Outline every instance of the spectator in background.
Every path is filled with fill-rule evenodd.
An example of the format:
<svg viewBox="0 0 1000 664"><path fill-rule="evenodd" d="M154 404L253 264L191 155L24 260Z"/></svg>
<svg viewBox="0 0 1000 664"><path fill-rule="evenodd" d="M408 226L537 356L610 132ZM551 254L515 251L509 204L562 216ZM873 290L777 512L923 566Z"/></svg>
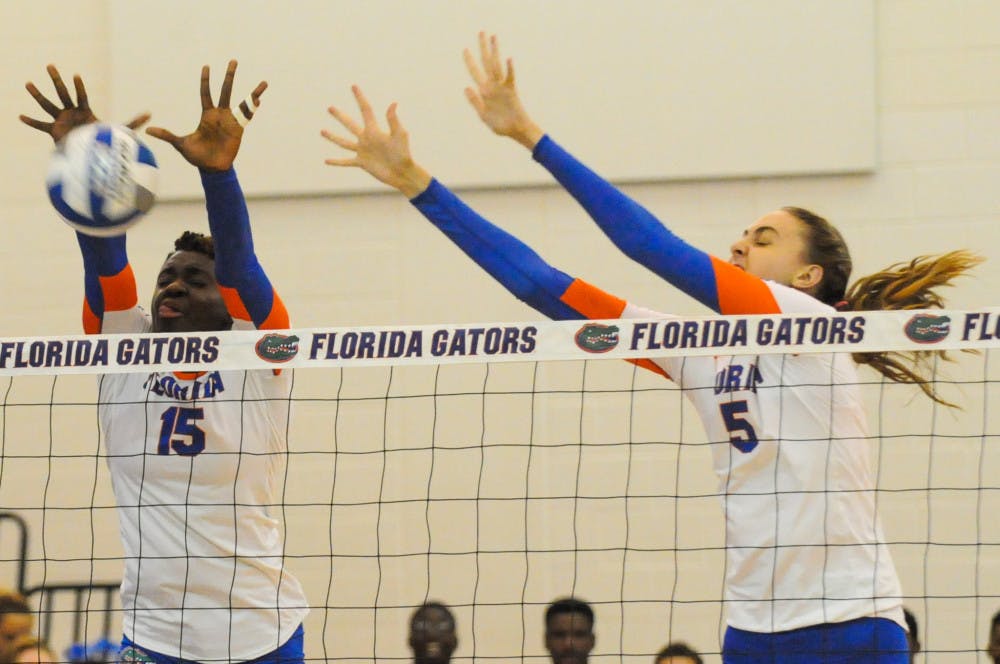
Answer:
<svg viewBox="0 0 1000 664"><path fill-rule="evenodd" d="M920 652L922 648L919 636L919 628L914 614L908 609L904 607L903 611L908 630L907 639L910 654L908 659L912 664L915 660L916 655Z"/></svg>
<svg viewBox="0 0 1000 664"><path fill-rule="evenodd" d="M8 661L12 664L55 664L61 661L51 650L46 642L35 637L25 635L14 641L10 648Z"/></svg>
<svg viewBox="0 0 1000 664"><path fill-rule="evenodd" d="M684 642L672 642L663 648L657 655L654 664L703 664L703 661L698 653Z"/></svg>
<svg viewBox="0 0 1000 664"><path fill-rule="evenodd" d="M987 648L987 653L993 664L1000 664L1000 610L993 617L991 621L989 637Z"/></svg>
<svg viewBox="0 0 1000 664"><path fill-rule="evenodd" d="M416 609L411 617L408 642L413 652L415 664L448 664L457 645L456 626L454 616L447 606L438 602L427 602Z"/></svg>
<svg viewBox="0 0 1000 664"><path fill-rule="evenodd" d="M592 609L586 602L573 598L562 598L550 604L545 613L545 644L554 664L586 664L595 644L594 623L594 614Z"/></svg>
<svg viewBox="0 0 1000 664"><path fill-rule="evenodd" d="M20 638L31 634L34 627L34 619L29 606L24 596L14 590L0 590L0 645L4 650Z"/></svg>

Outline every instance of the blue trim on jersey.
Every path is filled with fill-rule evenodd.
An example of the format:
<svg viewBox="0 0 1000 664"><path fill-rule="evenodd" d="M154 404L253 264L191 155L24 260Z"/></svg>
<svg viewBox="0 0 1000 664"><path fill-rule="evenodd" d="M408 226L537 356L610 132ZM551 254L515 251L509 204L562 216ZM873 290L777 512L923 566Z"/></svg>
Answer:
<svg viewBox="0 0 1000 664"><path fill-rule="evenodd" d="M289 639L283 645L271 652L251 660L247 660L244 664L304 664L304 629L301 624ZM125 650L129 648L135 648L141 651L141 654L148 656L150 660L156 664L199 664L194 660L188 660L169 656L149 650L123 636L119 661L131 664L135 661L126 655Z"/></svg>
<svg viewBox="0 0 1000 664"><path fill-rule="evenodd" d="M580 319L585 317L561 301L560 297L573 282L573 278L549 265L533 250L515 237L486 220L469 207L437 180L433 180L428 188L410 201L418 210L481 267L519 299L549 318L558 319Z"/></svg>
<svg viewBox="0 0 1000 664"><path fill-rule="evenodd" d="M84 283L85 295L89 308L99 319L104 315L104 297L99 278L113 276L121 272L128 264L125 235L109 237L97 237L76 233L78 243L80 248L84 266Z"/></svg>
<svg viewBox="0 0 1000 664"><path fill-rule="evenodd" d="M245 199L234 169L221 172L200 171L205 194L210 232L215 243L215 266L217 282L222 286L236 289L255 326L260 326L271 313L274 297L273 287L255 255L249 217Z"/></svg>
<svg viewBox="0 0 1000 664"><path fill-rule="evenodd" d="M889 619L869 617L841 623L830 623L777 633L756 633L730 627L726 630L723 647L723 664L909 664L909 650L905 630L897 623Z"/></svg>
<svg viewBox="0 0 1000 664"><path fill-rule="evenodd" d="M622 252L684 292L717 312L720 308L715 274L710 255L688 244L669 231L655 216L577 160L546 135L534 146L533 155L580 204L604 232Z"/></svg>

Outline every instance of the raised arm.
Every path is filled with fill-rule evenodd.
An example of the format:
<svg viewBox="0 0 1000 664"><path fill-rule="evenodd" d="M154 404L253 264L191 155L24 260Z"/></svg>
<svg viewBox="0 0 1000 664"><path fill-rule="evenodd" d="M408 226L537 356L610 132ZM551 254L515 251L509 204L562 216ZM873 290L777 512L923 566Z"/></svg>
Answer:
<svg viewBox="0 0 1000 664"><path fill-rule="evenodd" d="M409 136L399 120L395 103L390 105L386 114L388 132L381 129L368 101L356 85L353 89L362 117L361 124L334 106L328 110L350 134L349 138L324 130L321 135L354 155L346 158L332 158L325 161L328 165L358 167L407 196L418 210L471 258L514 295L547 317L556 319L613 318L621 315L625 302L576 280L545 262L536 252L515 237L481 217L413 160L409 146Z"/></svg>
<svg viewBox="0 0 1000 664"><path fill-rule="evenodd" d="M102 332L105 312L126 311L137 306L137 293L135 279L128 261L124 235L106 238L92 237L76 233L84 265L84 281L83 328L87 334ZM98 121L90 107L86 88L79 74L73 77L76 102L67 88L57 68L50 64L46 68L61 105L51 102L31 81L26 84L27 91L52 120L44 121L24 115L19 116L22 123L49 135L56 144L74 128ZM134 130L146 122L150 116L143 112L125 125Z"/></svg>
<svg viewBox="0 0 1000 664"><path fill-rule="evenodd" d="M479 62L468 48L464 54L466 65L476 86L466 88L466 96L480 118L494 133L511 138L531 150L533 155L581 205L609 238L625 254L698 301L719 313L769 313L775 310L765 284L759 279L687 243L672 233L651 213L577 160L552 140L526 112L518 94L512 59L501 62L497 37L479 33Z"/></svg>
<svg viewBox="0 0 1000 664"><path fill-rule="evenodd" d="M229 62L217 105L212 101L209 66L202 67L200 90L202 112L198 127L191 133L180 137L160 127L149 127L146 133L169 143L190 163L199 169L205 196L210 231L214 241L216 277L230 313L234 318L251 323L258 328L287 328L289 323L287 311L270 283L255 254L247 206L233 164L240 147L245 127L260 104L260 98L267 87L267 82L260 82L235 113L230 105L237 61Z"/></svg>

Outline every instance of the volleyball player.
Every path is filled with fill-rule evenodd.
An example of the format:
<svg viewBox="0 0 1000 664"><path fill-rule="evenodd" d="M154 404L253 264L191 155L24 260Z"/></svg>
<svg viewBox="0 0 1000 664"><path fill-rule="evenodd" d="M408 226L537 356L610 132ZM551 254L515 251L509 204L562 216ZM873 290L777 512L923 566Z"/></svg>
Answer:
<svg viewBox="0 0 1000 664"><path fill-rule="evenodd" d="M291 379L288 372L223 370L204 373L128 373L103 376L100 386L100 418L117 504L125 554L122 594L124 613L122 662L209 661L302 662L306 599L298 581L282 567L283 541L280 525L271 512L283 472ZM139 305L135 280L127 257L125 237L98 238L77 234L84 262L84 327L87 333L173 332L288 328L288 314L256 258L245 201L233 167L247 123L267 85L262 81L235 114L229 104L237 62L229 62L217 106L212 99L207 65L201 70L201 119L195 132L180 137L160 127L146 132L173 145L201 173L211 237L188 231L177 240L158 273L149 314ZM77 100L73 100L55 67L47 68L62 106L55 105L29 83L26 89L53 120L48 123L22 116L23 122L60 140L73 127L95 121L82 80L74 76ZM149 116L141 116L129 125L138 127Z"/></svg>
<svg viewBox="0 0 1000 664"><path fill-rule="evenodd" d="M871 662L904 664L908 659L899 581L876 512L867 426L854 363L847 354L813 354L643 359L640 364L675 380L697 408L712 445L726 519L728 624L723 647L726 662ZM980 260L964 251L896 266L846 289L852 263L840 233L824 219L797 207L772 211L746 228L732 246L728 263L685 244L640 206L571 157L529 119L516 93L512 64L501 65L495 40L481 38L482 70L469 53L465 57L478 86L466 94L490 129L523 143L622 248L672 284L722 314L833 313L836 309L923 308L942 305L933 288L947 284ZM331 106L330 112L352 136L346 137L324 130L323 136L354 155L326 160L329 165L359 167L407 196L418 210L509 291L541 313L554 319L658 317L657 313L624 301L549 265L529 247L477 214L413 160L395 103L387 111L388 132L382 130L360 88L353 87L362 122ZM922 375L891 353L856 356L894 380L917 383L932 399L941 399Z"/></svg>

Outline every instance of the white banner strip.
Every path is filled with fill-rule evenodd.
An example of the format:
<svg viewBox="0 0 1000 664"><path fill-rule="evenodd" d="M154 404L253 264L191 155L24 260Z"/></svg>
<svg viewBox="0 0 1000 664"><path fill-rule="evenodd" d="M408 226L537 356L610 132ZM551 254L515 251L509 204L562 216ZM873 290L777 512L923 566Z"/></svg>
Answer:
<svg viewBox="0 0 1000 664"><path fill-rule="evenodd" d="M173 334L147 334L0 338L0 375L75 373L91 374L159 371L187 371L441 364L716 355L720 356L789 353L944 350L1000 348L1000 307L973 311L889 311L820 315L740 316L514 323L456 324L387 327L350 327Z"/></svg>

